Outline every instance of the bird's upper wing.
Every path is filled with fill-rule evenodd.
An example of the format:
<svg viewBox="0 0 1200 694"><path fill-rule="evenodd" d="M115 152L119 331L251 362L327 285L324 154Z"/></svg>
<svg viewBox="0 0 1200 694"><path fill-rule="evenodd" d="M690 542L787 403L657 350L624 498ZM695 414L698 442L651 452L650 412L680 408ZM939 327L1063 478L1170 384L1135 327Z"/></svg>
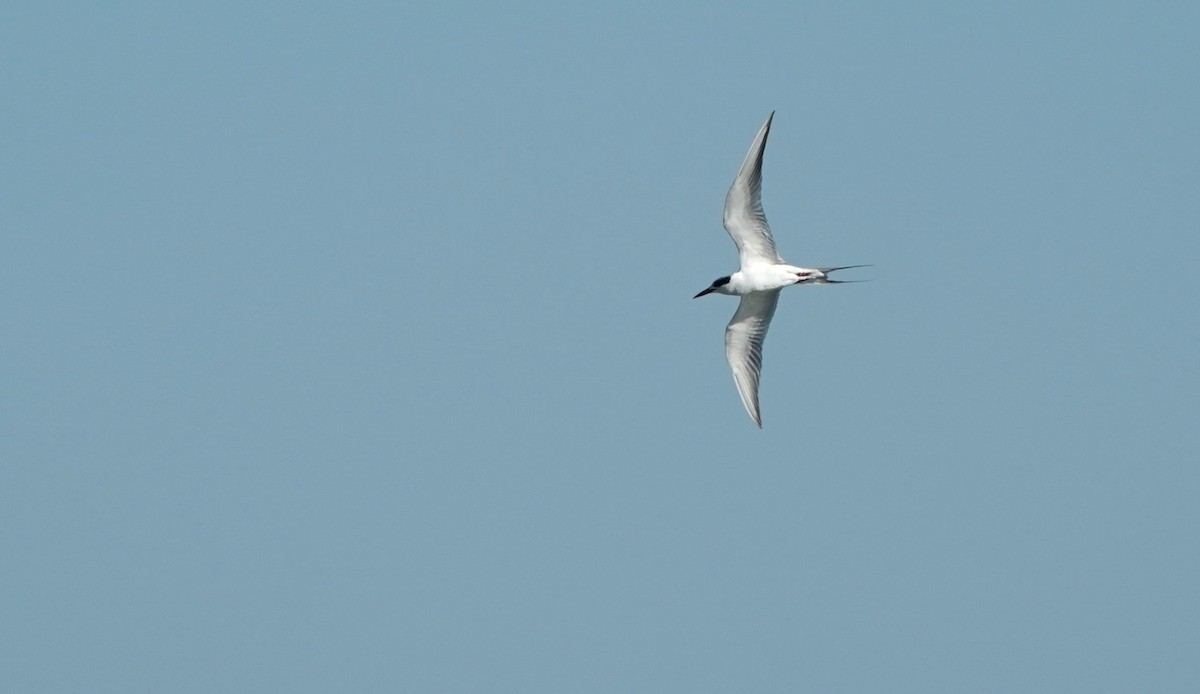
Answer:
<svg viewBox="0 0 1200 694"><path fill-rule="evenodd" d="M781 289L755 292L742 296L739 306L727 327L725 334L726 354L742 403L750 416L761 429L762 424L759 409L758 391L762 364L762 348L769 325L775 311Z"/></svg>
<svg viewBox="0 0 1200 694"><path fill-rule="evenodd" d="M761 200L762 166L764 150L774 113L773 111L756 136L736 177L727 194L724 210L724 226L738 248L742 267L759 262L781 263L776 250L772 234L763 211Z"/></svg>

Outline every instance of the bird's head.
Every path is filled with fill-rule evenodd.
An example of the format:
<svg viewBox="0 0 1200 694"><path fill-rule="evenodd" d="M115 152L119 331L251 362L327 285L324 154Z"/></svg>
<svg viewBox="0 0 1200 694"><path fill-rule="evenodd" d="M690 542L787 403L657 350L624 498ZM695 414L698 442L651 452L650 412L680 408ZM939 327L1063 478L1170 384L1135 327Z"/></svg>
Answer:
<svg viewBox="0 0 1200 694"><path fill-rule="evenodd" d="M711 285L693 297L695 299L713 292L728 293L723 288L730 283L731 277L729 276L724 276L713 281Z"/></svg>

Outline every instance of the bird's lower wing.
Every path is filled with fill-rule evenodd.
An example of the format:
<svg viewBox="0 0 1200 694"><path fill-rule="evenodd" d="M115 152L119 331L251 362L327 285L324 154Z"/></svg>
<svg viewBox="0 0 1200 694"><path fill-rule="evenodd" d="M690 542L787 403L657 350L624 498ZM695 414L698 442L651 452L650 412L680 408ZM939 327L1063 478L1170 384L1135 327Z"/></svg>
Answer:
<svg viewBox="0 0 1200 694"><path fill-rule="evenodd" d="M738 309L725 330L726 355L740 396L745 409L758 426L762 427L758 395L762 361L762 348L769 325L777 306L780 290L756 292L742 296Z"/></svg>

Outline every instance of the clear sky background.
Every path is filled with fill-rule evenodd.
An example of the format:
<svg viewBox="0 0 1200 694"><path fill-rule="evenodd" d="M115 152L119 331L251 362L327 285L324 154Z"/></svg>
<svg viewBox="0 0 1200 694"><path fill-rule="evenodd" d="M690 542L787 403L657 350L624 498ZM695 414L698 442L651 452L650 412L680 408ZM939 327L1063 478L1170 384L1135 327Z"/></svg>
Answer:
<svg viewBox="0 0 1200 694"><path fill-rule="evenodd" d="M551 3L6 3L1 11L0 308L4 351L0 427L0 690L7 692L1194 692L1200 690L1200 42L1200 6L1193 2L648 3L620 1L553 7ZM723 196L759 125L777 109L765 166L764 203L784 258L804 265L874 264L871 283L786 290L766 345L760 432L743 412L724 359L722 334L736 301L692 295L738 264L720 221Z"/></svg>

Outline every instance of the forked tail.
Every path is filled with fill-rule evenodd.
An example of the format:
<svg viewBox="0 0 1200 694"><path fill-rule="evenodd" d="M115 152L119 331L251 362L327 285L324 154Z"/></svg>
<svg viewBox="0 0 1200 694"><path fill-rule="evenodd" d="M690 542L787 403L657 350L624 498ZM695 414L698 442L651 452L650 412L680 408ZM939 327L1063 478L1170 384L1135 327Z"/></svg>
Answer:
<svg viewBox="0 0 1200 694"><path fill-rule="evenodd" d="M825 275L826 277L813 283L823 284L856 283L870 281L869 279L853 280L836 280L828 278L828 275L833 272L848 269L867 267L872 267L872 264L855 265L834 267L822 267L817 269Z"/></svg>

